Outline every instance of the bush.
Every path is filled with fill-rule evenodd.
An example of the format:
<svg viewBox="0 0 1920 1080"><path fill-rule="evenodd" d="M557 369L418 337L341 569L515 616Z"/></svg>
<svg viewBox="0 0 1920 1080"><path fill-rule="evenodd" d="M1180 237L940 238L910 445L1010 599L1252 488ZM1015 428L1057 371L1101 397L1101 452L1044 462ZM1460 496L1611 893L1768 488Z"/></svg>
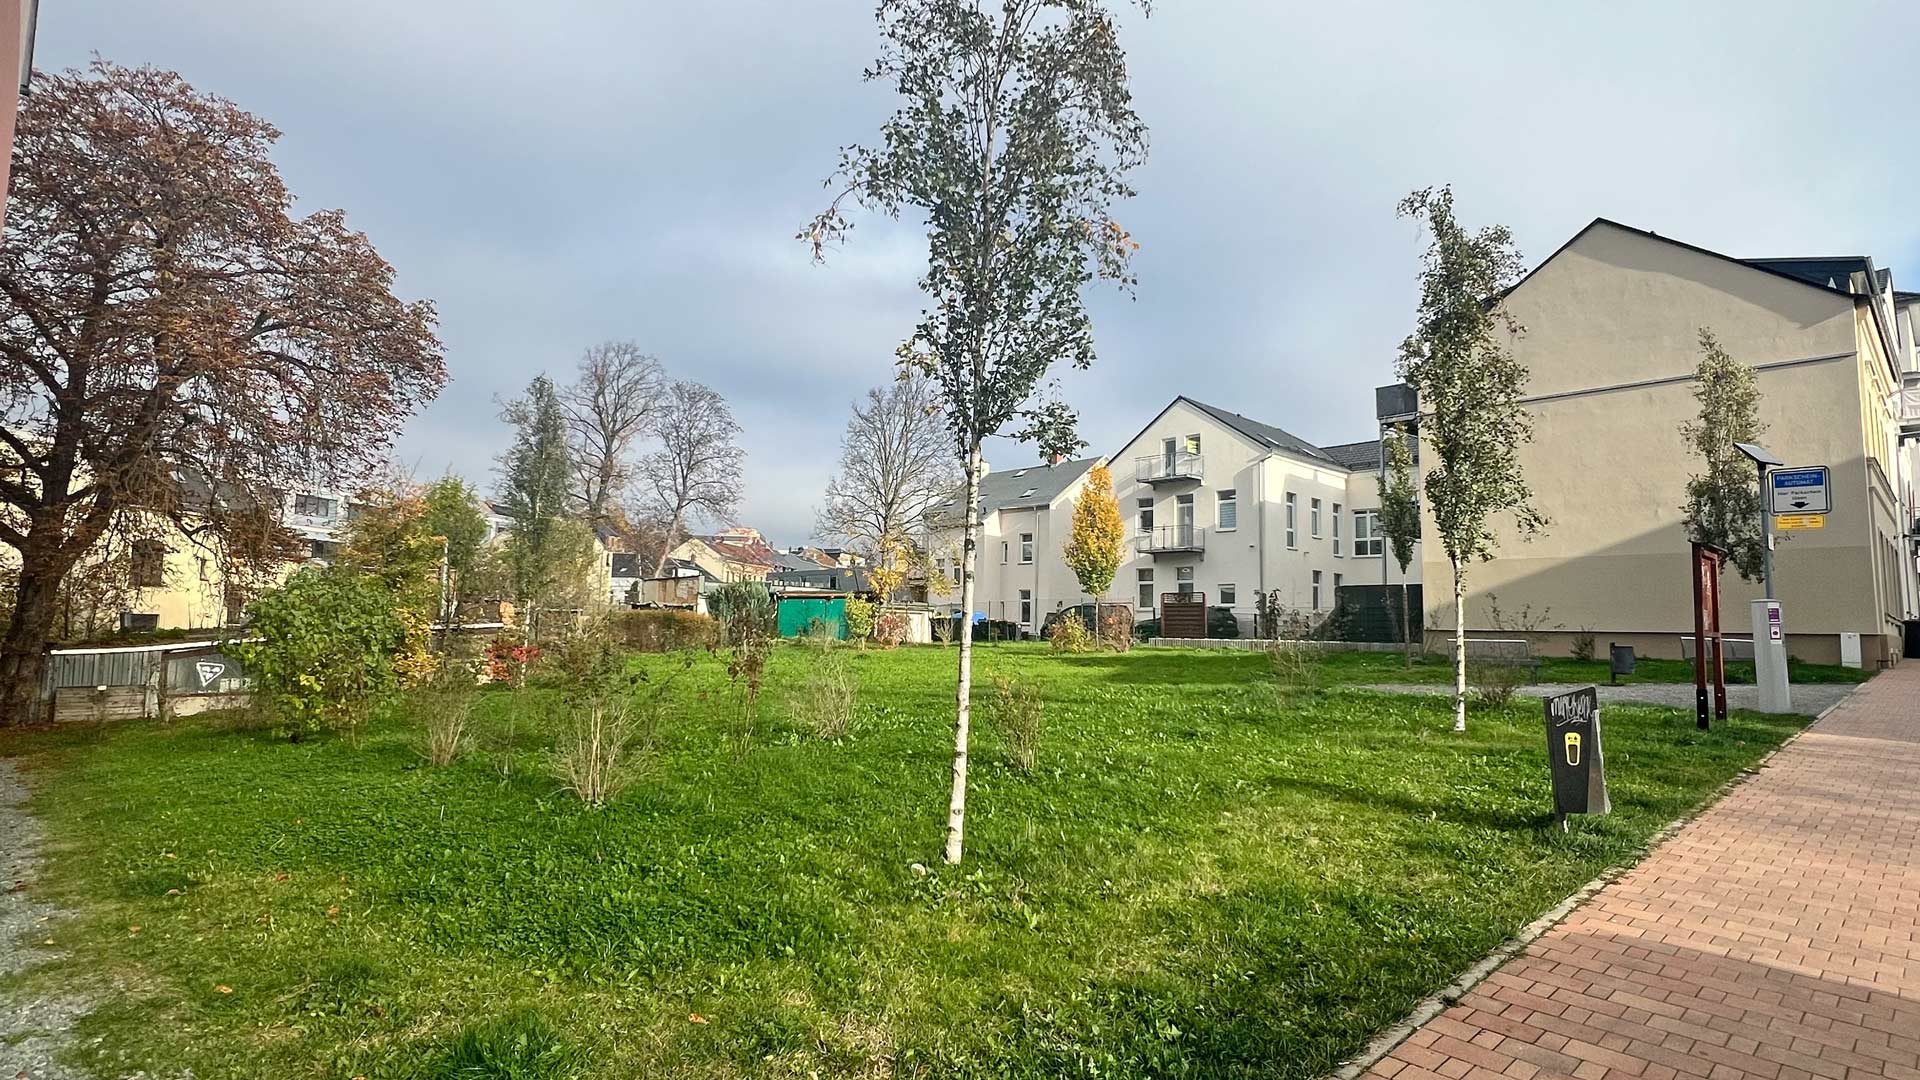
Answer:
<svg viewBox="0 0 1920 1080"><path fill-rule="evenodd" d="M844 611L849 639L859 642L863 642L873 635L875 627L874 606L871 602L855 597L846 599Z"/></svg>
<svg viewBox="0 0 1920 1080"><path fill-rule="evenodd" d="M467 725L475 698L475 680L473 671L463 663L443 661L433 678L412 696L412 709L421 718L423 725L422 757L432 766L440 767L452 764L468 747Z"/></svg>
<svg viewBox="0 0 1920 1080"><path fill-rule="evenodd" d="M849 731L856 698L856 681L842 650L829 652L809 664L800 684L789 701L794 718L823 740L839 740Z"/></svg>
<svg viewBox="0 0 1920 1080"><path fill-rule="evenodd" d="M1091 651L1096 644L1077 607L1067 611L1062 618L1050 620L1050 629L1043 627L1043 634L1056 652L1079 653Z"/></svg>
<svg viewBox="0 0 1920 1080"><path fill-rule="evenodd" d="M1240 628L1238 622L1231 609L1223 606L1213 606L1208 609L1207 626L1207 637L1214 639L1236 639L1240 637Z"/></svg>
<svg viewBox="0 0 1920 1080"><path fill-rule="evenodd" d="M890 612L880 615L874 622L873 637L885 648L890 649L898 647L906 641L909 631L908 618L903 614Z"/></svg>
<svg viewBox="0 0 1920 1080"><path fill-rule="evenodd" d="M710 649L718 646L721 636L720 624L717 619L685 609L644 609L617 612L612 618L613 636L621 645L644 652L668 652L689 649Z"/></svg>
<svg viewBox="0 0 1920 1080"><path fill-rule="evenodd" d="M1276 689L1283 698L1310 695L1318 691L1321 668L1316 648L1299 639L1279 638L1270 641L1266 649Z"/></svg>
<svg viewBox="0 0 1920 1080"><path fill-rule="evenodd" d="M714 590L708 601L709 611L719 624L721 637L728 644L734 644L746 636L770 636L775 631L775 605L770 592L763 582L741 581L727 583Z"/></svg>
<svg viewBox="0 0 1920 1080"><path fill-rule="evenodd" d="M249 640L228 641L224 647L253 676L255 696L271 710L280 726L294 739L326 728L352 733L364 722L378 702L396 690L395 657L407 644L407 627L394 609L393 597L375 579L343 567L307 567L292 575L284 585L261 596L250 608Z"/></svg>
<svg viewBox="0 0 1920 1080"><path fill-rule="evenodd" d="M994 682L995 691L992 715L1003 742L1009 767L1020 772L1031 772L1036 764L1043 717L1043 703L1038 693L1029 686L1006 677L995 677Z"/></svg>
<svg viewBox="0 0 1920 1080"><path fill-rule="evenodd" d="M1576 660L1584 662L1592 662L1595 658L1597 648L1595 635L1589 628L1583 628L1573 635L1571 643L1571 655Z"/></svg>
<svg viewBox="0 0 1920 1080"><path fill-rule="evenodd" d="M1469 695L1477 707L1488 709L1500 708L1510 703L1520 687L1528 683L1531 672L1529 664L1497 659L1487 659L1470 662L1468 666Z"/></svg>

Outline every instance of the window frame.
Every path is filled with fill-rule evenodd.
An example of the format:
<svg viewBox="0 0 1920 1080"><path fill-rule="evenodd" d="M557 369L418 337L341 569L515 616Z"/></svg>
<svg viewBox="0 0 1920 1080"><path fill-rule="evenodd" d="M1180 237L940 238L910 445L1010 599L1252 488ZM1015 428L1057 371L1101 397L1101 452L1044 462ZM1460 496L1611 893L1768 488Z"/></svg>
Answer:
<svg viewBox="0 0 1920 1080"><path fill-rule="evenodd" d="M139 539L132 541L128 557L128 587L134 589L166 588L166 560L169 550L164 540L155 539Z"/></svg>
<svg viewBox="0 0 1920 1080"><path fill-rule="evenodd" d="M1216 532L1231 532L1237 530L1237 489L1221 489L1216 492ZM1232 524L1228 523L1222 514L1222 510L1230 510L1232 515Z"/></svg>
<svg viewBox="0 0 1920 1080"><path fill-rule="evenodd" d="M1155 516L1155 500L1150 497L1136 498L1136 526L1138 535L1149 535L1153 531Z"/></svg>
<svg viewBox="0 0 1920 1080"><path fill-rule="evenodd" d="M1309 503L1309 519L1310 537L1314 539L1322 539L1323 513L1324 501L1318 497L1312 497Z"/></svg>
<svg viewBox="0 0 1920 1080"><path fill-rule="evenodd" d="M1311 572L1311 610L1315 612L1322 610L1323 571L1316 569Z"/></svg>
<svg viewBox="0 0 1920 1080"><path fill-rule="evenodd" d="M1283 498L1285 513L1285 546L1289 549L1297 549L1298 503L1296 492L1285 492Z"/></svg>
<svg viewBox="0 0 1920 1080"><path fill-rule="evenodd" d="M1034 533L1024 532L1020 534L1021 554L1020 565L1032 565L1034 558Z"/></svg>
<svg viewBox="0 0 1920 1080"><path fill-rule="evenodd" d="M1237 605L1237 583L1216 583L1218 605L1230 607Z"/></svg>
<svg viewBox="0 0 1920 1080"><path fill-rule="evenodd" d="M1145 602L1137 604L1137 608L1151 612L1154 608L1155 571L1153 567L1142 567L1136 569L1136 601L1144 598ZM1138 591L1145 588L1144 594Z"/></svg>
<svg viewBox="0 0 1920 1080"><path fill-rule="evenodd" d="M1020 617L1019 621L1022 626L1031 627L1033 623L1033 609L1034 601L1031 589L1021 589L1018 593L1018 600Z"/></svg>
<svg viewBox="0 0 1920 1080"><path fill-rule="evenodd" d="M1335 558L1343 558L1343 542L1341 524L1341 518L1343 507L1340 502L1331 502L1331 531L1332 553Z"/></svg>
<svg viewBox="0 0 1920 1080"><path fill-rule="evenodd" d="M1384 555L1383 537L1379 534L1379 508L1374 508L1351 510L1354 519L1353 542L1353 557L1379 557Z"/></svg>

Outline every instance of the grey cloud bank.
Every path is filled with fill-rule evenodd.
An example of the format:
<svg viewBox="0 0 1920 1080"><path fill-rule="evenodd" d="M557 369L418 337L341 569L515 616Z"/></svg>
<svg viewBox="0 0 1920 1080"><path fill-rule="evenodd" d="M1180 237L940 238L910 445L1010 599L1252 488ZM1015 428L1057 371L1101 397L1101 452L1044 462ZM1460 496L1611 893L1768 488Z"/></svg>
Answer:
<svg viewBox="0 0 1920 1080"><path fill-rule="evenodd" d="M742 517L784 544L805 539L852 399L890 376L892 350L919 312L920 239L914 226L863 218L851 244L819 268L792 235L819 203L839 145L870 138L892 101L857 76L875 46L869 2L455 4L446 0L160 4L65 0L43 6L38 56L42 67L80 66L91 55L165 67L274 121L285 133L276 158L305 206L340 206L398 268L402 293L438 303L453 382L402 438L400 456L424 476L451 468L489 487L491 458L506 442L491 400L518 392L537 371L565 372L589 343L625 337L728 396L747 431L748 490ZM1420 235L1391 209L1410 188L1451 181L1468 222L1505 221L1536 262L1597 214L1740 256L1868 254L1899 271L1920 256L1920 231L1907 200L1920 155L1908 109L1920 85L1909 51L1920 34L1920 5L1401 3L1301 6L1228 0L1161 5L1126 26L1138 106L1152 127L1153 151L1123 217L1142 244L1137 297L1092 292L1101 362L1059 378L1094 453L1111 453L1175 393L1219 403L1324 443L1363 437L1371 428L1371 395L1408 328ZM1031 451L1001 441L989 456L1003 467L1029 460Z"/></svg>

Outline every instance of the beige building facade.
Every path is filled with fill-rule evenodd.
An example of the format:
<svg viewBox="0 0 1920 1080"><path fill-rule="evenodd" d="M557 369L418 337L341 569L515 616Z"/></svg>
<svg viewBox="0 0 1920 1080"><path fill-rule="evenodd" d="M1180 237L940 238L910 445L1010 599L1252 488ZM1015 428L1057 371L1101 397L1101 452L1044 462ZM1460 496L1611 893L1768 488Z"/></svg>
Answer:
<svg viewBox="0 0 1920 1080"><path fill-rule="evenodd" d="M1858 636L1865 666L1897 661L1905 621L1917 613L1913 543L1915 444L1901 442L1901 388L1916 372L1912 297L1893 291L1889 273L1862 258L1740 260L1601 219L1588 226L1513 288L1505 302L1524 330L1512 347L1531 375L1523 399L1534 421L1534 440L1518 451L1538 507L1551 521L1544 534L1525 541L1503 523L1496 559L1471 567L1465 613L1470 632L1498 632L1492 608L1548 614L1537 641L1543 651L1564 651L1579 631L1639 648L1642 655L1677 657L1692 626L1689 551L1682 508L1695 461L1679 429L1698 414L1692 375L1700 358L1699 331L1709 328L1732 357L1756 369L1761 397L1762 445L1790 466L1828 466L1834 507L1821 528L1781 532L1775 554L1776 593L1782 602L1789 654L1810 662L1839 662L1849 634ZM1430 630L1452 629L1451 569L1439 544L1428 542L1423 557ZM1760 587L1730 571L1723 577L1722 623L1727 633L1745 635Z"/></svg>

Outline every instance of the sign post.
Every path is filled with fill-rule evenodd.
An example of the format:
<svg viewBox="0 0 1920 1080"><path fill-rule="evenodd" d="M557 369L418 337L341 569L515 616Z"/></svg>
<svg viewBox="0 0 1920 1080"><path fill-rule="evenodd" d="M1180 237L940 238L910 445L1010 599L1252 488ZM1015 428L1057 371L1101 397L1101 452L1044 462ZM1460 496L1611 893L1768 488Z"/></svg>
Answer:
<svg viewBox="0 0 1920 1080"><path fill-rule="evenodd" d="M1564 832L1569 814L1606 814L1610 812L1610 802L1605 781L1598 692L1597 687L1589 686L1544 700L1547 740L1556 816Z"/></svg>
<svg viewBox="0 0 1920 1080"><path fill-rule="evenodd" d="M1695 661L1696 715L1697 727L1703 731L1709 728L1709 669L1712 673L1712 715L1724 722L1727 715L1725 688L1723 636L1721 625L1719 583L1724 553L1709 545L1693 543L1692 548Z"/></svg>

